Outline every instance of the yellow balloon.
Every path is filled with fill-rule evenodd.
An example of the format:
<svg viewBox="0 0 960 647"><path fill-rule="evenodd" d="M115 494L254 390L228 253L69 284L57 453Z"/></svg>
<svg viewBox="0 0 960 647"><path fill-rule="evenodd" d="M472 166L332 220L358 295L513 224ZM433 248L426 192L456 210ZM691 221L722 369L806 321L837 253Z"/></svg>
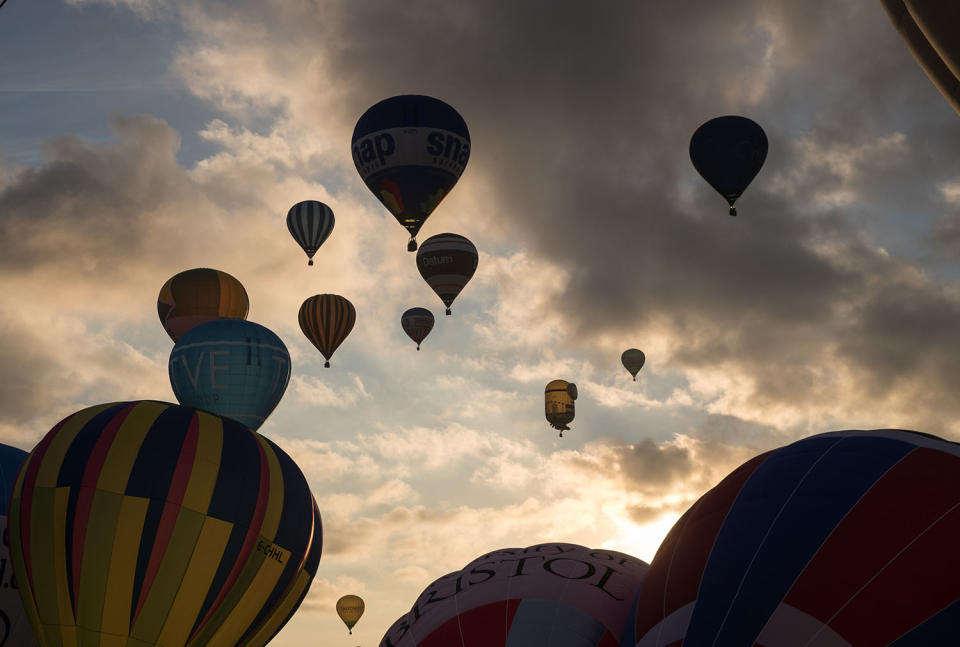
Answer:
<svg viewBox="0 0 960 647"><path fill-rule="evenodd" d="M558 379L548 383L545 388L545 416L552 427L560 431L560 437L564 436L562 432L569 429L568 424L574 420L575 414L575 408L574 401L577 397L576 385L567 381Z"/></svg>
<svg viewBox="0 0 960 647"><path fill-rule="evenodd" d="M358 596L352 594L341 597L336 604L336 610L339 616L348 628L350 634L352 635L352 628L357 622L363 614L365 608L363 600Z"/></svg>

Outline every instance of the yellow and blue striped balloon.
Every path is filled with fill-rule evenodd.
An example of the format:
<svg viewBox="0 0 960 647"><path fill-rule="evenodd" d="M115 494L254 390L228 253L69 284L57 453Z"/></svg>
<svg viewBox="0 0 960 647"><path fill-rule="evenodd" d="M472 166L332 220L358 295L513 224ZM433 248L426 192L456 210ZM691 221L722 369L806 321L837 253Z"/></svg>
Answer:
<svg viewBox="0 0 960 647"><path fill-rule="evenodd" d="M56 425L35 447L18 476L11 501L10 518L11 553L23 603L40 647L139 645L232 647L242 645L264 645L281 628L302 599L313 573L302 574L317 565L319 516L303 474L292 460L272 442L233 421L191 408L155 401L136 401L97 405L72 414Z"/></svg>
<svg viewBox="0 0 960 647"><path fill-rule="evenodd" d="M255 323L239 319L221 319L202 324L188 331L175 345L170 356L168 366L171 385L177 399L182 405L199 408L240 422L255 432L260 427L282 398L290 378L291 366L289 353L280 338L267 328Z"/></svg>

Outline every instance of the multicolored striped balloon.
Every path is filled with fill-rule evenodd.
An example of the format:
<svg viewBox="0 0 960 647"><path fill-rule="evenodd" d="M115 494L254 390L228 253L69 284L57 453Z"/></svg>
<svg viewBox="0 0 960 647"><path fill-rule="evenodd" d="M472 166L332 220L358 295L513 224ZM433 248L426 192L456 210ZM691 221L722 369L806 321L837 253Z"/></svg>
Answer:
<svg viewBox="0 0 960 647"><path fill-rule="evenodd" d="M206 268L197 268L178 273L166 281L160 291L157 304L160 321L171 338L175 342L191 328L206 322L222 318L246 319L249 309L249 299L243 286L237 279L223 271Z"/></svg>
<svg viewBox="0 0 960 647"><path fill-rule="evenodd" d="M441 100L424 95L401 95L382 100L370 108L359 118L352 136L352 152L356 168L368 188L409 233L408 252L417 250L416 236L425 221L457 182L470 157L470 136L465 121L457 111Z"/></svg>
<svg viewBox="0 0 960 647"><path fill-rule="evenodd" d="M417 267L421 275L435 293L439 296L446 307L446 316L451 314L450 306L475 273L478 263L478 252L472 242L460 235L449 233L444 233L430 237L421 245L416 257Z"/></svg>
<svg viewBox="0 0 960 647"><path fill-rule="evenodd" d="M275 444L231 420L190 408L156 401L137 401L97 405L72 414L56 425L33 450L18 477L11 503L10 526L11 549L21 596L40 645L179 645L218 647L265 644L281 628L301 600L312 575L302 575L319 556L319 518L306 481L296 464Z"/></svg>
<svg viewBox="0 0 960 647"><path fill-rule="evenodd" d="M325 358L325 367L329 368L332 355L350 333L356 321L356 311L351 302L342 296L333 294L321 294L307 298L301 306L298 317L301 329L306 336Z"/></svg>
<svg viewBox="0 0 960 647"><path fill-rule="evenodd" d="M448 574L429 585L421 594L410 611L395 622L382 639L379 647L509 647L535 645L539 647L617 647L621 632L648 567L647 563L628 555L610 550L596 550L573 544L551 543L527 547L497 550L477 558L461 570Z"/></svg>
<svg viewBox="0 0 960 647"><path fill-rule="evenodd" d="M314 265L313 258L318 249L329 236L335 224L335 219L332 209L324 203L313 200L309 200L296 203L287 213L287 226L292 236L303 249L308 257L308 265Z"/></svg>
<svg viewBox="0 0 960 647"><path fill-rule="evenodd" d="M901 430L837 431L813 436L759 456L741 466L701 498L677 522L657 552L637 601L635 616L624 635L623 647L693 647L717 645L858 647L868 645L907 646L957 645L960 613L960 445L930 435Z"/></svg>
<svg viewBox="0 0 960 647"><path fill-rule="evenodd" d="M431 312L427 309L418 307L407 309L401 316L401 326L406 333L417 345L417 350L420 351L420 344L430 332L434 325L435 320Z"/></svg>
<svg viewBox="0 0 960 647"><path fill-rule="evenodd" d="M188 331L172 349L168 364L168 368L172 389L180 404L201 409L239 421L253 431L259 429L282 398L290 378L291 362L287 349L278 336L268 329L256 323L238 319L222 319L205 323Z"/></svg>

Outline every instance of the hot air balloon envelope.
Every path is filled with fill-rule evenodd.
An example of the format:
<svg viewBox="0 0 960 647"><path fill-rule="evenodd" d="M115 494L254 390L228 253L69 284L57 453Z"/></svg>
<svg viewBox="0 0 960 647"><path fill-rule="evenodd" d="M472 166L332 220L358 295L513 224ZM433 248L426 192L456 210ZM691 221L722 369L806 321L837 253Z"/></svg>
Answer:
<svg viewBox="0 0 960 647"><path fill-rule="evenodd" d="M410 233L409 251L416 250L415 237L426 219L457 182L470 157L470 137L465 121L454 109L441 100L421 95L400 95L383 100L368 109L357 122L352 139L353 157L357 170L369 189Z"/></svg>
<svg viewBox="0 0 960 647"><path fill-rule="evenodd" d="M168 363L170 380L174 393L181 404L201 409L239 421L252 430L258 429L280 401L289 381L291 369L290 356L283 342L270 330L258 324L238 319L223 319L209 322L188 331L173 348Z"/></svg>
<svg viewBox="0 0 960 647"><path fill-rule="evenodd" d="M353 595L345 595L338 600L336 604L336 610L339 616L348 628L350 634L352 634L352 629L363 614L365 607L363 600L359 596Z"/></svg>
<svg viewBox="0 0 960 647"><path fill-rule="evenodd" d="M623 365L633 377L634 381L636 381L636 376L643 366L645 362L645 354L640 350L631 348L622 353L621 360Z"/></svg>
<svg viewBox="0 0 960 647"><path fill-rule="evenodd" d="M742 116L723 116L711 120L701 125L692 136L689 147L689 152L692 163L701 176L718 192L725 198L730 206L730 215L736 215L734 204L762 167L768 151L768 143L764 130L755 122Z"/></svg>
<svg viewBox="0 0 960 647"><path fill-rule="evenodd" d="M577 389L575 384L560 379L549 382L545 388L545 412L546 418L553 428L560 430L561 437L562 431L569 430L568 426L575 418L575 408L574 401L577 397Z"/></svg>
<svg viewBox="0 0 960 647"><path fill-rule="evenodd" d="M647 563L628 555L610 550L596 550L572 544L552 543L520 548L505 548L480 556L462 569L439 578L423 591L409 612L392 625L380 643L380 647L474 646L505 647L536 645L544 647L603 647L616 645L631 609L632 602L648 568Z"/></svg>
<svg viewBox="0 0 960 647"><path fill-rule="evenodd" d="M298 315L300 326L304 334L326 359L325 367L330 367L329 361L333 354L351 332L356 320L356 311L351 302L342 296L333 294L323 294L310 297L303 302Z"/></svg>
<svg viewBox="0 0 960 647"><path fill-rule="evenodd" d="M36 645L31 626L18 590L10 553L8 522L8 506L17 478L18 473L29 455L26 451L7 445L0 444L0 532L3 540L0 546L0 646L7 645L29 647Z"/></svg>
<svg viewBox="0 0 960 647"><path fill-rule="evenodd" d="M291 208L287 215L287 223L288 229L295 240L309 257L308 265L313 265L313 257L319 248L331 233L335 223L333 211L324 203L312 200L306 200L298 203Z"/></svg>
<svg viewBox="0 0 960 647"><path fill-rule="evenodd" d="M296 464L276 445L234 421L188 407L150 401L102 404L73 413L54 427L32 451L14 489L10 514L11 549L21 596L35 632L48 645L110 644L235 646L264 645L283 625L311 579L302 575L316 534L313 503L307 483Z"/></svg>
<svg viewBox="0 0 960 647"><path fill-rule="evenodd" d="M162 286L157 302L159 318L169 336L175 341L192 328L202 323L222 318L246 319L249 308L249 300L246 292L240 281L223 271L205 268L198 268L181 272L172 277Z"/></svg>
<svg viewBox="0 0 960 647"><path fill-rule="evenodd" d="M452 303L472 277L476 270L478 262L478 252L473 243L466 238L457 234L445 233L433 236L424 241L417 253L416 259L417 267L421 275L435 293L439 296L446 307L446 314L450 316Z"/></svg>
<svg viewBox="0 0 960 647"><path fill-rule="evenodd" d="M417 345L417 350L420 350L420 344L430 332L434 325L434 317L430 311L424 308L416 307L405 311L401 317L401 326L406 333Z"/></svg>
<svg viewBox="0 0 960 647"><path fill-rule="evenodd" d="M711 645L889 645L898 647L955 644L960 595L960 561L953 558L960 535L960 445L927 434L890 429L867 431L841 431L816 435L760 455L742 465L701 498L677 521L657 552L636 603L636 615L622 646Z"/></svg>

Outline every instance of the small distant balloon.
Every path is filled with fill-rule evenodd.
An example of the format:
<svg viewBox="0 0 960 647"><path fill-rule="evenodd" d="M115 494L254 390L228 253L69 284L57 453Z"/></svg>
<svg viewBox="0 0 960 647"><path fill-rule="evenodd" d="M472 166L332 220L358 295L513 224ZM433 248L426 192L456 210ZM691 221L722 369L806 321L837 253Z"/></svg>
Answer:
<svg viewBox="0 0 960 647"><path fill-rule="evenodd" d="M729 205L729 215L736 216L737 212L734 204L762 167L768 152L768 141L762 128L753 120L740 116L722 116L711 120L701 125L692 136L689 147L689 155L694 166L700 175L718 192L726 199Z"/></svg>
<svg viewBox="0 0 960 647"><path fill-rule="evenodd" d="M291 364L289 353L280 338L264 326L240 319L222 319L205 323L190 330L174 346L168 362L171 385L178 400L182 405L198 408L238 421L254 431L260 427L282 398L290 378Z"/></svg>
<svg viewBox="0 0 960 647"><path fill-rule="evenodd" d="M313 200L306 200L298 203L291 208L287 215L287 226L292 236L308 256L308 265L312 266L314 255L333 230L335 219L332 209L324 203Z"/></svg>
<svg viewBox="0 0 960 647"><path fill-rule="evenodd" d="M352 629L363 614L365 608L364 601L358 596L350 594L342 597L336 602L336 611L341 619L347 627L351 636L352 634Z"/></svg>
<svg viewBox="0 0 960 647"><path fill-rule="evenodd" d="M190 329L200 324L217 319L224 318L246 319L249 309L249 302L247 294L242 284L232 276L223 271L206 268L197 268L178 273L166 281L160 291L157 304L160 321L171 338L175 342Z"/></svg>
<svg viewBox="0 0 960 647"><path fill-rule="evenodd" d="M420 344L430 332L434 325L435 320L431 312L427 309L419 307L414 307L405 311L401 317L401 324L403 329L406 333L417 345L417 350L420 351Z"/></svg>
<svg viewBox="0 0 960 647"><path fill-rule="evenodd" d="M632 376L634 381L636 381L636 376L643 366L645 362L645 356L642 351L634 348L632 348L622 352L621 361L623 365Z"/></svg>
<svg viewBox="0 0 960 647"><path fill-rule="evenodd" d="M325 358L325 367L329 368L329 361L333 354L351 332L356 320L356 311L351 302L342 296L333 294L320 294L308 298L302 303L298 317L300 326L304 334Z"/></svg>
<svg viewBox="0 0 960 647"><path fill-rule="evenodd" d="M446 307L445 315L450 315L452 303L472 277L476 270L478 262L478 251L470 240L458 234L444 233L429 237L421 246L417 253L416 259L417 267L422 277L439 297Z"/></svg>
<svg viewBox="0 0 960 647"><path fill-rule="evenodd" d="M357 170L369 189L409 232L408 251L417 251L416 236L425 221L458 181L470 156L470 136L465 122L459 113L443 101L424 95L400 95L383 100L371 107L359 118L352 136L352 153Z"/></svg>
<svg viewBox="0 0 960 647"><path fill-rule="evenodd" d="M574 402L578 396L576 384L558 379L548 383L545 388L545 415L547 420L553 428L560 431L559 437L563 437L563 430L569 430L569 425L575 418L575 407Z"/></svg>

